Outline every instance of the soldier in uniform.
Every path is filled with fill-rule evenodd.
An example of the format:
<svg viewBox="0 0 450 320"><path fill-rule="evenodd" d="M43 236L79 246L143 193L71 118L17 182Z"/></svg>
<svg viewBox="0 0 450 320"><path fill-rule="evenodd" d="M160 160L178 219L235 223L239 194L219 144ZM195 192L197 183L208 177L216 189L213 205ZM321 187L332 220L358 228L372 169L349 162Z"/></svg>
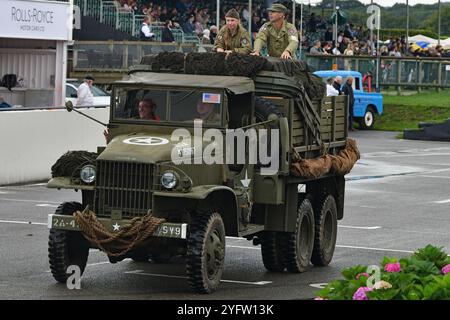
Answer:
<svg viewBox="0 0 450 320"><path fill-rule="evenodd" d="M205 103L201 101L199 101L197 105L197 111L199 119L203 120L205 123L216 124L220 123L221 119L220 115L214 111L214 104L209 103Z"/></svg>
<svg viewBox="0 0 450 320"><path fill-rule="evenodd" d="M298 34L295 26L285 21L285 17L287 10L287 8L281 4L273 4L271 8L268 9L270 22L265 23L260 29L255 42L253 55L259 55L262 48L266 45L268 50L269 56L287 59L296 59L296 51L299 45Z"/></svg>
<svg viewBox="0 0 450 320"><path fill-rule="evenodd" d="M230 9L225 16L226 20L226 25L220 29L215 41L214 50L217 52L224 52L229 53L233 52L247 54L251 53L252 51L250 39L248 31L241 25L239 13L234 9Z"/></svg>

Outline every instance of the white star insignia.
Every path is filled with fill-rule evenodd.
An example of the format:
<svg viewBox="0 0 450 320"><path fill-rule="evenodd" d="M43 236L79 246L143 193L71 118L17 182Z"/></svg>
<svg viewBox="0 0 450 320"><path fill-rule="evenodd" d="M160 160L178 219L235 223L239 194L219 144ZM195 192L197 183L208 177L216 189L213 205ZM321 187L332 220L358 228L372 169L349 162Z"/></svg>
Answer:
<svg viewBox="0 0 450 320"><path fill-rule="evenodd" d="M117 222L113 225L112 226L114 231L119 231L120 227L120 226Z"/></svg>

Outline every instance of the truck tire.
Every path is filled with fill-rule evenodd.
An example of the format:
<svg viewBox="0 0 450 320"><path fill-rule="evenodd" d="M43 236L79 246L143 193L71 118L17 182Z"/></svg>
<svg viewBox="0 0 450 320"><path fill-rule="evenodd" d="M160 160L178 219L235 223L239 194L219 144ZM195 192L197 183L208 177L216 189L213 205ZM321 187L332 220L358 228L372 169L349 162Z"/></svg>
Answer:
<svg viewBox="0 0 450 320"><path fill-rule="evenodd" d="M208 294L214 292L219 286L224 267L225 247L225 229L223 221L220 214L216 212L209 212L207 213L198 213L192 218L191 229L187 242L186 271L191 288L195 293Z"/></svg>
<svg viewBox="0 0 450 320"><path fill-rule="evenodd" d="M261 250L263 263L266 269L270 272L283 272L285 268L283 254L284 240L283 235L279 232L274 232L266 231L262 233L260 238L261 244Z"/></svg>
<svg viewBox="0 0 450 320"><path fill-rule="evenodd" d="M336 244L337 232L337 209L335 200L332 195L326 194L318 199L314 206L315 218L315 235L313 255L312 254L311 262L316 266L327 266L332 260Z"/></svg>
<svg viewBox="0 0 450 320"><path fill-rule="evenodd" d="M298 207L297 214L297 218L295 230L294 232L285 234L285 250L284 257L287 270L293 273L301 273L306 271L309 265L313 251L314 241L314 214L312 205L309 199L307 198L302 200Z"/></svg>
<svg viewBox="0 0 450 320"><path fill-rule="evenodd" d="M50 231L48 246L49 262L51 272L55 280L61 283L66 283L68 277L67 268L72 265L75 265L79 267L82 275L85 269L89 252L89 242L84 238L80 232L74 231L58 230L52 228ZM81 211L84 209L82 204L75 202L64 202L56 209L55 214L66 215L70 215L76 211Z"/></svg>
<svg viewBox="0 0 450 320"><path fill-rule="evenodd" d="M365 130L369 130L374 128L375 120L375 116L376 112L374 111L373 107L368 107L363 118L359 118L358 121L360 129Z"/></svg>

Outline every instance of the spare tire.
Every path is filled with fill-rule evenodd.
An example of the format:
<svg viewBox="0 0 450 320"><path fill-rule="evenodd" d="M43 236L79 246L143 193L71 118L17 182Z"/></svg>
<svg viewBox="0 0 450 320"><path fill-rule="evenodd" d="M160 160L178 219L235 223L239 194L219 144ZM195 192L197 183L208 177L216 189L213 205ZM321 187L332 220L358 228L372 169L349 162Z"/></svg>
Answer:
<svg viewBox="0 0 450 320"><path fill-rule="evenodd" d="M270 101L262 98L260 97L255 97L255 115L258 123L259 122L263 122L269 120L270 115L274 115L279 118L283 116L281 112L277 106Z"/></svg>

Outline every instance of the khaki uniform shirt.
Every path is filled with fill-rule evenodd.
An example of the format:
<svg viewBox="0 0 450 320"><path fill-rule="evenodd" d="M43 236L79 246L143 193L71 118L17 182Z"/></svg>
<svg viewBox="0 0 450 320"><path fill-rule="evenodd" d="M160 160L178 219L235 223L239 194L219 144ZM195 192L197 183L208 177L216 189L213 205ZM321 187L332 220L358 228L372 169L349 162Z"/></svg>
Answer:
<svg viewBox="0 0 450 320"><path fill-rule="evenodd" d="M203 120L202 118L203 122L213 124L220 124L221 120L221 119L220 115L214 112L212 112L204 119Z"/></svg>
<svg viewBox="0 0 450 320"><path fill-rule="evenodd" d="M236 33L232 36L229 29L225 26L220 29L215 41L214 50L220 48L226 51L230 50L237 53L248 54L252 52L251 44L249 35L248 31L244 28L240 26L238 26ZM228 37L227 43L225 43L225 35L228 31L230 33Z"/></svg>
<svg viewBox="0 0 450 320"><path fill-rule="evenodd" d="M265 46L267 46L269 56L274 57L281 57L282 53L286 51L290 52L293 59L297 58L296 57L296 53L299 43L298 37L298 33L294 25L284 21L281 29L279 30L275 29L274 25L270 22L265 23L261 28L257 36L254 46L254 50L259 52Z"/></svg>

